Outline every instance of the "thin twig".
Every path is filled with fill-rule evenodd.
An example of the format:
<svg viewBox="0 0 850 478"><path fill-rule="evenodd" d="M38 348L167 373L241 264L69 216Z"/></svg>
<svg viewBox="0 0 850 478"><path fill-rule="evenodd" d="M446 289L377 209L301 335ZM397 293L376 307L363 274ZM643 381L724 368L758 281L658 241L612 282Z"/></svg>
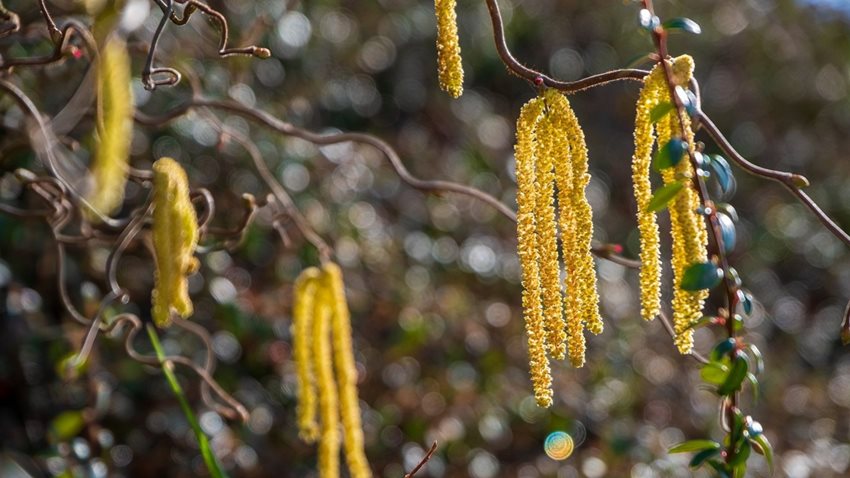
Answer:
<svg viewBox="0 0 850 478"><path fill-rule="evenodd" d="M576 92L617 81L629 80L634 81L641 81L649 73L645 70L633 69L618 69L591 76L572 82L559 81L522 64L513 56L508 47L505 36L504 23L497 0L486 0L487 5L493 27L495 44L500 57L511 73L527 81L536 87L537 82L542 81L543 85L568 93Z"/></svg>

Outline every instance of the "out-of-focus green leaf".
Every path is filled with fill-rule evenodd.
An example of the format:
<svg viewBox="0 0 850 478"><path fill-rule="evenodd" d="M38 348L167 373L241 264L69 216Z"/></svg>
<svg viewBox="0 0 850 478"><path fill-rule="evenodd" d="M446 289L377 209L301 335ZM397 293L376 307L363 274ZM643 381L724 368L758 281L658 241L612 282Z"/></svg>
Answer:
<svg viewBox="0 0 850 478"><path fill-rule="evenodd" d="M665 208L670 201L683 189L683 182L676 181L676 182L671 183L664 186L655 191L647 207L647 211L652 212L656 212Z"/></svg>
<svg viewBox="0 0 850 478"><path fill-rule="evenodd" d="M671 447L667 452L671 454L677 453L690 452L712 449L716 450L721 448L721 444L713 440L701 439L691 440L680 443Z"/></svg>
<svg viewBox="0 0 850 478"><path fill-rule="evenodd" d="M719 385L723 383L728 375L729 367L724 364L722 364L715 362L710 362L704 365L703 366L700 371L700 377L706 382L715 385Z"/></svg>
<svg viewBox="0 0 850 478"><path fill-rule="evenodd" d="M750 440L757 453L763 455L768 463L772 475L774 468L774 462L772 446L764 434L760 434L755 437L751 437Z"/></svg>
<svg viewBox="0 0 850 478"><path fill-rule="evenodd" d="M719 395L728 395L740 389L742 383L748 372L748 363L743 355L738 355L732 364L729 374L723 384L717 390Z"/></svg>
<svg viewBox="0 0 850 478"><path fill-rule="evenodd" d="M734 183L734 177L729 164L725 158L719 155L712 155L709 164L714 173L723 194L728 194L731 190Z"/></svg>
<svg viewBox="0 0 850 478"><path fill-rule="evenodd" d="M693 34L701 34L701 28L698 23L689 18L681 17L677 17L661 23L665 30L672 31L682 31Z"/></svg>
<svg viewBox="0 0 850 478"><path fill-rule="evenodd" d="M731 218L724 214L717 214L718 221L720 228L725 253L730 253L734 250L736 243L736 230L735 225Z"/></svg>
<svg viewBox="0 0 850 478"><path fill-rule="evenodd" d="M51 422L50 429L53 437L58 441L66 441L78 435L85 425L85 422L82 411L77 410L65 411L56 416Z"/></svg>
<svg viewBox="0 0 850 478"><path fill-rule="evenodd" d="M687 151L687 143L679 138L673 138L660 148L656 154L652 163L653 170L661 172L661 170L676 166L681 160Z"/></svg>
<svg viewBox="0 0 850 478"><path fill-rule="evenodd" d="M708 459L718 455L721 451L719 446L716 448L703 450L693 456L689 464L690 467L696 468L702 465Z"/></svg>
<svg viewBox="0 0 850 478"><path fill-rule="evenodd" d="M723 276L723 271L714 264L709 262L704 263L698 263L690 265L684 272L680 286L684 290L694 291L712 288L719 284Z"/></svg>
<svg viewBox="0 0 850 478"><path fill-rule="evenodd" d="M674 108L673 104L669 101L665 101L658 104L651 109L650 114L650 119L651 123L656 123L670 112Z"/></svg>

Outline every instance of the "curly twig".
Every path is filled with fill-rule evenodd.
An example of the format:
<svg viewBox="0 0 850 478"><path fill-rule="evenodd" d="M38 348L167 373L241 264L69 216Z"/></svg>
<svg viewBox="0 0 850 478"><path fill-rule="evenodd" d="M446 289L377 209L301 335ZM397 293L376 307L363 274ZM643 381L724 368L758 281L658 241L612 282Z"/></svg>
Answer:
<svg viewBox="0 0 850 478"><path fill-rule="evenodd" d="M537 87L542 80L542 85L560 90L566 93L572 93L613 82L625 80L640 81L649 73L645 70L633 69L618 69L595 75L571 82L559 81L526 66L519 62L512 54L507 45L504 28L504 23L497 0L486 0L487 6L493 27L495 44L500 57L511 73L527 81Z"/></svg>
<svg viewBox="0 0 850 478"><path fill-rule="evenodd" d="M807 207L834 236L842 241L845 245L850 246L850 236L825 213L802 189L810 185L808 179L801 175L788 172L770 169L759 166L747 160L736 150L707 115L703 111L698 111L696 116L708 134L725 154L749 174L771 180L781 184L797 197L799 201Z"/></svg>

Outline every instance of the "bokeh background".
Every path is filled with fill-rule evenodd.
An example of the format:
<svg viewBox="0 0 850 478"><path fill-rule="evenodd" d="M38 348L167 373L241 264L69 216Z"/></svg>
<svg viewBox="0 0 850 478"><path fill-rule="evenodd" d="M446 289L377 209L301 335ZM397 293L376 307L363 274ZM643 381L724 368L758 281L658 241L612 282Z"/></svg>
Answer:
<svg viewBox="0 0 850 478"><path fill-rule="evenodd" d="M400 477L416 463L433 440L440 446L422 477L691 477L686 456L665 454L668 446L689 438L719 437L716 396L701 386L696 361L678 355L660 324L640 321L635 272L607 261L597 261L606 332L589 340L588 366L577 370L563 363L554 364L555 405L549 410L537 408L529 391L514 225L483 204L458 195L427 196L402 184L378 151L358 146L322 147L272 133L225 113L219 120L251 137L317 231L332 244L345 275L354 326L367 452L377 476ZM466 80L464 96L454 101L436 86L434 4L412 0L287 2L260 0L236 2L210 1L230 19L234 44L259 43L272 49L271 59L216 58L217 31L199 15L185 27L169 26L160 44L158 62L197 77L206 97L233 99L317 131L352 130L372 133L394 145L415 175L472 184L515 206L512 148L515 116L535 91L508 73L496 55L484 1L459 0L458 12ZM101 337L86 374L71 382L57 376L56 363L79 348L83 330L64 315L56 294L56 258L44 224L0 216L0 476L198 476L206 473L193 436L160 372L127 359L121 339ZM850 228L850 99L850 9L844 0L657 0L662 17L688 16L702 25L703 34L671 36L671 51L695 57L705 110L742 153L760 165L800 172L812 181L808 193L841 224ZM746 321L747 338L766 355L760 402L745 394L744 409L764 426L777 454L777 476L829 478L850 474L850 356L839 342L839 326L850 291L849 252L780 187L736 170L737 191L729 200L739 211L738 244L730 260L756 298L756 312ZM263 214L239 250L207 254L191 284L198 322L211 331L220 365L214 376L252 411L248 424L230 423L201 404L194 376L180 375L222 462L237 477L315 477L316 450L298 441L294 418L296 394L290 332L291 285L299 271L316 263L316 253L297 236L293 247L285 248ZM512 50L524 62L566 81L628 65L652 49L651 41L637 26L638 4L624 1L500 0ZM622 244L628 257L637 257L637 244L629 166L637 82L604 86L570 97L587 135L593 179L587 192L594 209L595 241ZM205 116L190 115L164 128L135 127L132 152L134 166L147 169L156 157L173 156L187 168L193 186L212 189L218 206L217 225L238 223L241 193L267 194L245 152L221 139ZM139 80L144 53L161 14L152 1L127 0L123 23L133 50L137 108L149 114L163 113L189 95L187 84L146 93ZM49 116L62 109L89 66L86 56L44 68L15 71L13 77ZM4 96L0 100L0 200L15 205L24 200L10 172L21 166L42 170L20 131L22 113ZM80 308L90 307L105 292L102 245L70 249L68 282ZM123 259L118 280L133 293L131 309L147 319L153 265L141 244ZM0 39L1 52L11 57L50 50L35 2L5 1L29 26L24 35ZM176 331L162 333L167 351L194 356L199 345ZM575 447L569 456L548 457L543 443L569 435ZM82 14L78 2L49 1L57 17ZM703 328L696 335L697 349L706 353L721 335ZM768 476L765 460L754 456L749 476ZM142 202L142 191L130 187L126 211ZM81 140L92 130L89 117L70 135ZM74 425L96 410L98 419Z"/></svg>

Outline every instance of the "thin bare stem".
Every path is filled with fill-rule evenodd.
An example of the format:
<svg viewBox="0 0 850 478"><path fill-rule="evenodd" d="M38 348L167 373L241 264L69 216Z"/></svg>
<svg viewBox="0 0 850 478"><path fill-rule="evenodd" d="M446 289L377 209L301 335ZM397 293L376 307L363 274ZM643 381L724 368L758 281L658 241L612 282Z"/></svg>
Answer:
<svg viewBox="0 0 850 478"><path fill-rule="evenodd" d="M595 75L571 82L560 81L552 78L519 62L510 51L505 38L504 23L497 0L486 0L487 6L493 27L495 44L500 57L511 73L527 81L536 87L539 82L548 87L557 89L566 93L571 93L581 91L613 82L626 80L641 81L649 73L645 70L633 69L618 69Z"/></svg>

